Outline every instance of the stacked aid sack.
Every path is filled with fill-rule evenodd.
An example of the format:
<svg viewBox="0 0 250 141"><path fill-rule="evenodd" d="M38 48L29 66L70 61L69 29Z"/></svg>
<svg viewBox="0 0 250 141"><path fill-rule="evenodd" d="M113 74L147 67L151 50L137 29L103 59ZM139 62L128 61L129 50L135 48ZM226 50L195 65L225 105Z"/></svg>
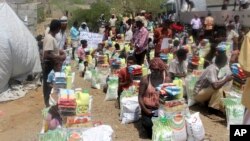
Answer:
<svg viewBox="0 0 250 141"><path fill-rule="evenodd" d="M178 83L182 81L175 79L176 82L170 83L165 83L158 86L157 89L160 93L160 99L159 103L160 103L158 111L158 118L156 118L153 122L153 141L158 141L160 137L164 140L168 140L169 138L168 137L172 138L169 140L182 141L187 140L187 132L186 128L185 117L188 117L190 114L188 107L182 94L182 89L177 82L178 80ZM161 121L159 120L164 119L167 121L167 125L165 122L161 122L157 123L157 121ZM171 132L172 135L165 136L167 132Z"/></svg>
<svg viewBox="0 0 250 141"><path fill-rule="evenodd" d="M164 103L166 101L168 101L178 99L178 97L181 93L181 88L178 86L172 83L165 83L160 85L156 88L160 93L160 101Z"/></svg>
<svg viewBox="0 0 250 141"><path fill-rule="evenodd" d="M235 63L231 65L231 69L234 77L233 82L233 88L236 90L242 91L243 87L243 86L246 82L246 76L243 71L239 64L237 63Z"/></svg>
<svg viewBox="0 0 250 141"><path fill-rule="evenodd" d="M66 80L66 74L62 72L55 72L55 81L54 86L56 93L59 93L59 89L62 88L66 88L66 83L67 85Z"/></svg>
<svg viewBox="0 0 250 141"><path fill-rule="evenodd" d="M60 111L61 115L66 116L75 115L76 113L76 105L77 107L76 100L76 96L74 90L64 89L60 89L60 91L58 101L59 113Z"/></svg>

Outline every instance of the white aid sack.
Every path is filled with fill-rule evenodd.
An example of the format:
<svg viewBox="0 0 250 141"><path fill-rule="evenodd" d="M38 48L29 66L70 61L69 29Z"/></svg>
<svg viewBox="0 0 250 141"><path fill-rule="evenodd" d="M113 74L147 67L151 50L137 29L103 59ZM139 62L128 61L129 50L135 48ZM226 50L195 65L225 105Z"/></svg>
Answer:
<svg viewBox="0 0 250 141"><path fill-rule="evenodd" d="M199 115L199 112L193 114L189 117L191 118L186 118L186 125L188 136L188 141L200 141L204 139L205 137L205 130L203 126L202 122Z"/></svg>
<svg viewBox="0 0 250 141"><path fill-rule="evenodd" d="M131 97L123 97L120 102L121 102L121 110L120 117L122 121L122 124L126 124L134 122L139 120L141 111L140 108L138 100L138 96L133 96Z"/></svg>
<svg viewBox="0 0 250 141"><path fill-rule="evenodd" d="M187 139L187 133L186 129L185 120L184 116L180 114L176 114L178 115L173 116L170 126L173 132L173 135L174 141L186 141Z"/></svg>
<svg viewBox="0 0 250 141"><path fill-rule="evenodd" d="M7 85L10 79L14 79L22 81L26 79L29 74L37 73L41 72L41 67L40 58L38 50L37 41L28 29L11 8L6 2L0 2L0 59L0 93L8 89Z"/></svg>
<svg viewBox="0 0 250 141"><path fill-rule="evenodd" d="M82 133L83 137L83 140L86 141L112 141L112 138L113 130L110 126L106 125L99 125L101 126L94 127L87 130Z"/></svg>

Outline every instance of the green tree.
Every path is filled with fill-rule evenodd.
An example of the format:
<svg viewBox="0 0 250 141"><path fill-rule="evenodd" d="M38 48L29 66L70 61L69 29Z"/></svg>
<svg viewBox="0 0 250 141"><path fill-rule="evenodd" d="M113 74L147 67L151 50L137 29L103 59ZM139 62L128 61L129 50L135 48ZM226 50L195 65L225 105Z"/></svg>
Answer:
<svg viewBox="0 0 250 141"><path fill-rule="evenodd" d="M110 6L116 9L115 12L118 13L129 13L134 14L140 12L141 10L145 10L149 12L156 13L160 12L163 10L159 6L167 0L109 0L109 3L112 5Z"/></svg>
<svg viewBox="0 0 250 141"><path fill-rule="evenodd" d="M92 4L90 9L84 9L86 10L80 9L75 10L72 12L73 16L70 22L70 25L72 25L73 21L77 20L79 23L84 22L86 22L87 23L89 28L93 31L97 31L98 27L98 20L101 14L104 14L106 19L108 19L109 18L111 14L110 13L110 7L107 2L102 1L98 1L98 2Z"/></svg>

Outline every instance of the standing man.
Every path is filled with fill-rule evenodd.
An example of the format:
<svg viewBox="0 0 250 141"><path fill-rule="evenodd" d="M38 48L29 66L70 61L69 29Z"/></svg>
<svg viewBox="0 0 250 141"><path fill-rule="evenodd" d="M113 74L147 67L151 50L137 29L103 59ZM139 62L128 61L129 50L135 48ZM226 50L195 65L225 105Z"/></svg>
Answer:
<svg viewBox="0 0 250 141"><path fill-rule="evenodd" d="M117 34L116 33L116 25L117 19L113 13L109 21L109 22L112 32L113 35Z"/></svg>
<svg viewBox="0 0 250 141"><path fill-rule="evenodd" d="M234 22L232 23L234 26L235 30L239 35L242 27L240 23L240 19L239 15L235 15L234 18Z"/></svg>
<svg viewBox="0 0 250 141"><path fill-rule="evenodd" d="M67 43L67 35L65 31L66 31L68 20L67 22L67 18L68 17L64 16L60 19L61 25L61 30L57 33L55 37L57 41L59 49L65 50L67 46L66 47Z"/></svg>
<svg viewBox="0 0 250 141"><path fill-rule="evenodd" d="M70 31L72 46L72 59L75 59L75 51L79 44L79 37L80 33L78 29L78 22L76 21L74 21L73 25Z"/></svg>
<svg viewBox="0 0 250 141"><path fill-rule="evenodd" d="M239 4L239 11L241 11L241 9L247 9L249 6L248 0L235 0L234 3L234 7L233 11L235 11L237 5Z"/></svg>
<svg viewBox="0 0 250 141"><path fill-rule="evenodd" d="M49 105L49 97L51 90L51 88L47 82L48 75L53 68L57 61L63 61L65 58L64 52L63 51L59 51L57 44L58 46L58 44L55 38L56 34L60 31L61 27L61 22L58 20L52 20L50 25L50 29L48 34L45 36L43 44L43 59L44 63L43 70L43 85L44 101L47 108ZM61 53L62 55L62 56L60 55Z"/></svg>
<svg viewBox="0 0 250 141"><path fill-rule="evenodd" d="M143 20L142 17L138 16L135 19L136 25L136 29L132 39L132 42L135 48L134 54L136 59L136 63L139 65L142 65L144 63L144 59L147 51L147 47L149 34L147 30L144 26L143 24Z"/></svg>
<svg viewBox="0 0 250 141"><path fill-rule="evenodd" d="M200 19L196 13L194 17L191 21L192 29L192 33L194 40L196 44L197 45L199 37L199 33L202 26L201 20Z"/></svg>
<svg viewBox="0 0 250 141"><path fill-rule="evenodd" d="M225 25L228 26L230 24L234 25L234 29L239 35L241 30L242 27L240 22L240 18L239 15L235 15L234 17L234 21L233 21L229 19L229 15L228 14L225 20Z"/></svg>
<svg viewBox="0 0 250 141"><path fill-rule="evenodd" d="M213 18L211 13L209 12L207 17L206 17L204 22L205 26L205 38L207 39L211 39L213 35L214 22L214 18Z"/></svg>
<svg viewBox="0 0 250 141"><path fill-rule="evenodd" d="M244 72L247 77L247 81L246 82L244 91L242 97L242 103L246 108L245 114L243 122L244 125L250 125L250 32L248 32L245 36L242 44L240 53L239 58L239 63L241 66Z"/></svg>
<svg viewBox="0 0 250 141"><path fill-rule="evenodd" d="M146 11L145 10L141 10L140 16L141 16L144 26L145 27L147 27L148 23L147 19L146 18Z"/></svg>

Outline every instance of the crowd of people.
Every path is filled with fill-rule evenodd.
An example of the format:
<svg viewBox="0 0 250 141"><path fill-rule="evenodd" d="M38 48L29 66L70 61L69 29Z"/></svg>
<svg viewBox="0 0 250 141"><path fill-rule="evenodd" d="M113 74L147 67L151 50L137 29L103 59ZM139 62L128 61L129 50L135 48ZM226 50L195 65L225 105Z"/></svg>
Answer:
<svg viewBox="0 0 250 141"><path fill-rule="evenodd" d="M176 78L181 79L184 83L186 77L195 70L200 70L202 73L195 85L194 92L194 97L197 102L205 105L217 112L219 111L224 112L224 107L221 101L225 94L224 88L233 78L232 73L226 73L219 77L219 74L223 68L229 69L231 64L239 62L248 77L250 72L249 59L249 44L250 33L244 32L237 15L233 19L225 18L225 25L226 32L215 29L216 22L209 12L206 18L201 18L196 14L190 23L190 29L178 22L172 21L171 15L163 14L158 14L154 19L152 13L143 10L133 18L125 16L120 22L114 13L107 23L103 14L99 20L100 32L103 36L103 42L99 44L96 49L90 52L87 40L79 40L80 32L91 32L85 21L79 26L76 20L70 30L71 45L67 44L67 37L66 33L67 23L67 17L63 17L59 20L52 20L48 31L45 35L43 42L43 50L42 54L43 64L43 88L45 105L49 107L49 96L51 88L48 78L49 74L52 70L59 71L66 57L64 50L69 46L72 48L72 59L76 59L75 52L76 50L79 64L83 62L86 67L89 63L85 56L90 54L93 58L97 55L109 53L109 59L116 57L126 59L126 68L121 68L118 72L119 81L118 98L118 103L120 98L120 94L127 89L133 84L128 68L133 64L142 65L149 61L149 68L151 73L141 78L138 94L142 117L141 118L142 124L151 138L152 134L152 128L153 124L151 118L157 116L157 111L159 107L159 93L155 88L161 84L173 82ZM243 97L243 104L250 110L248 91L249 93L248 82ZM249 124L250 114L249 110L246 111L245 124ZM163 55L168 56L167 61L162 58ZM166 38L168 43L163 44ZM86 70L81 73L83 77ZM200 64L199 60L205 60ZM128 44L129 48L124 47ZM182 87L185 88L185 83Z"/></svg>

